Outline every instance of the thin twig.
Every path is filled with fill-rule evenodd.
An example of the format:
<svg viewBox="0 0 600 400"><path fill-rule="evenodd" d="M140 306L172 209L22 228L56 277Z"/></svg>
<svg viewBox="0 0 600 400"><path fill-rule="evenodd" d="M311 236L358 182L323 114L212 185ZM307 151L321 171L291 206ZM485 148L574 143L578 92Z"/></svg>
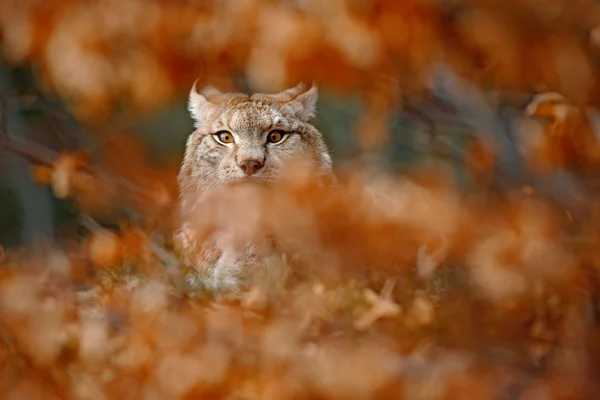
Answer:
<svg viewBox="0 0 600 400"><path fill-rule="evenodd" d="M3 143L3 148L23 158L29 162L34 164L38 164L52 166L58 157L58 153L46 147L40 145L25 138L17 138L6 135L5 143Z"/></svg>
<svg viewBox="0 0 600 400"><path fill-rule="evenodd" d="M155 256L165 265L169 268L175 268L179 267L179 263L176 257L170 252L151 240L149 240L150 248L154 256ZM80 219L81 223L89 232L95 232L106 229L90 216L86 214L81 214Z"/></svg>
<svg viewBox="0 0 600 400"><path fill-rule="evenodd" d="M9 136L7 142L4 146L5 149L23 158L33 164L38 164L42 165L53 166L60 154L46 147L24 138L16 138ZM154 199L154 193L126 179L108 176L105 172L97 168L90 166L85 166L83 170L93 175L98 176L102 175L117 185L119 189L125 190L133 194L147 198Z"/></svg>

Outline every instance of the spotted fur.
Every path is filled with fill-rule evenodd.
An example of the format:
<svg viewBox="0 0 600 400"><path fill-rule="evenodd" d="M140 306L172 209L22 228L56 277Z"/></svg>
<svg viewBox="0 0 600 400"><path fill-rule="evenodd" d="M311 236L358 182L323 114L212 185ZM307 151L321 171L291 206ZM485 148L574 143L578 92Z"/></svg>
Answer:
<svg viewBox="0 0 600 400"><path fill-rule="evenodd" d="M178 178L182 219L186 221L203 198L211 189L239 181L258 182L263 183L286 178L285 162L294 159L303 161L318 174L330 175L332 162L322 135L310 122L315 114L317 95L316 85L304 91L302 85L277 94L254 93L250 95L238 93L222 93L210 86L198 93L194 86L190 92L188 108L195 123L195 130L188 138L184 157ZM256 246L248 243L244 249L226 249L219 245L218 236L199 240L185 223L176 238L182 254L196 269L205 273L214 286L236 287L240 273L256 261ZM239 165L245 160L257 160L263 163L263 167L249 177ZM213 137L219 131L229 131L234 137L234 143L225 146ZM279 144L267 143L267 135L274 130L290 134Z"/></svg>

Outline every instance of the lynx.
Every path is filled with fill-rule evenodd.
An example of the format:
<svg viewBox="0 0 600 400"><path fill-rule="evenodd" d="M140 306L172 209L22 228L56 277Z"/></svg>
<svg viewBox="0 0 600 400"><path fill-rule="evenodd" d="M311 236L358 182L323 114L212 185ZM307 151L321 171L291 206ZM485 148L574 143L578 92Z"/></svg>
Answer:
<svg viewBox="0 0 600 400"><path fill-rule="evenodd" d="M176 242L187 264L199 273L204 284L214 288L238 288L246 270L260 268L261 263L256 252L256 243L233 244L226 232L219 232L209 237L200 237L187 220L202 207L202 201L214 190L227 190L237 184L263 185L284 178L286 161L299 159L318 176L332 176L332 161L322 135L309 121L315 116L318 93L315 84L306 90L303 84L276 94L255 93L250 95L239 93L222 93L210 85L198 93L195 82L189 96L188 108L194 123L195 131L188 137L184 157L178 177L181 217L184 222L176 237Z"/></svg>

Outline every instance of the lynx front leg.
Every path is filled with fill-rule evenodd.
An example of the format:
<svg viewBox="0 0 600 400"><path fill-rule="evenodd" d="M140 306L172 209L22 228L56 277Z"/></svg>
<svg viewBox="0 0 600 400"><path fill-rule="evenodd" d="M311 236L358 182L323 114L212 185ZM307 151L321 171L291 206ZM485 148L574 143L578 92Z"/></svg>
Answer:
<svg viewBox="0 0 600 400"><path fill-rule="evenodd" d="M207 286L213 289L235 290L239 289L240 283L241 267L239 257L235 252L225 250L214 266L210 276L207 281Z"/></svg>

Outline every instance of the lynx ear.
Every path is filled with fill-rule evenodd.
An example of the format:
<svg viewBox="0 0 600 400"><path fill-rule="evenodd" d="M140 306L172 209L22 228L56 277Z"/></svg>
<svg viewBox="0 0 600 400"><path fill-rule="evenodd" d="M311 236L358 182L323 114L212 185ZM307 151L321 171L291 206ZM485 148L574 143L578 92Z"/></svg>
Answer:
<svg viewBox="0 0 600 400"><path fill-rule="evenodd" d="M306 122L316 116L316 105L318 97L318 88L314 83L308 90L304 91L304 84L300 83L300 84L281 93L282 97L291 97L291 100L287 101L288 106L290 107L298 119Z"/></svg>
<svg viewBox="0 0 600 400"><path fill-rule="evenodd" d="M188 105L188 109L195 122L195 128L199 127L206 119L209 113L214 108L214 104L207 98L221 94L217 89L211 86L206 87L199 93L196 88L197 84L197 79L193 85L189 95Z"/></svg>

